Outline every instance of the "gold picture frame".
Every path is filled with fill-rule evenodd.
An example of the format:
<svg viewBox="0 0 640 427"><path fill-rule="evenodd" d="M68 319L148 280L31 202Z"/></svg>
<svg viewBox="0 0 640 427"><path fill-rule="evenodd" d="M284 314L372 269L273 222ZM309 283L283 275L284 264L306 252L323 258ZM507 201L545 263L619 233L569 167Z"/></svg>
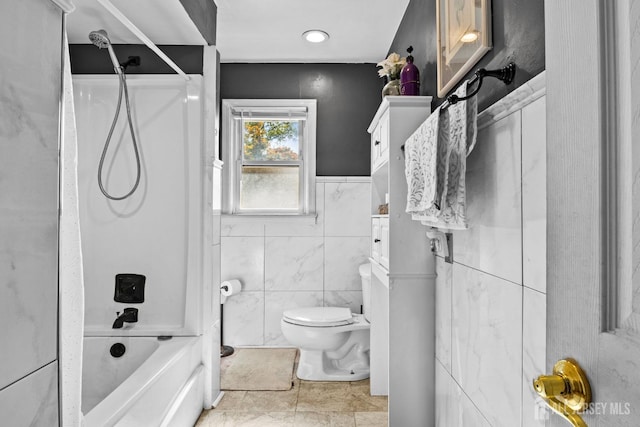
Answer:
<svg viewBox="0 0 640 427"><path fill-rule="evenodd" d="M491 26L491 0L436 0L437 22L437 71L438 97L444 98L455 86L492 47Z"/></svg>

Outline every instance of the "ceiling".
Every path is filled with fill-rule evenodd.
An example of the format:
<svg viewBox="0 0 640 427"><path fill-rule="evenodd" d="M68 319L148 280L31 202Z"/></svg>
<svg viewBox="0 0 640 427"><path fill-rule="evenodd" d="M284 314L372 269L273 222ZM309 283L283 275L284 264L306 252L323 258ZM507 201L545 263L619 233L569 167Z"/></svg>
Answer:
<svg viewBox="0 0 640 427"><path fill-rule="evenodd" d="M179 0L111 0L109 1L155 44L198 45L206 44L204 39L182 6ZM93 30L106 29L112 44L139 44L143 43L132 32L96 0L72 0L76 10L67 16L67 30L69 42L75 44L89 44L88 34Z"/></svg>
<svg viewBox="0 0 640 427"><path fill-rule="evenodd" d="M275 62L376 63L385 58L410 0L289 0L215 0L218 7L217 47L220 52L222 62ZM110 0L128 19L156 44L175 44L202 45L206 43L178 0ZM140 40L96 0L72 0L77 9L68 16L67 29L70 43L89 43L88 35L91 30L106 29L113 44L141 44ZM311 44L302 39L301 34L308 29L321 29L330 34L329 40L321 44Z"/></svg>

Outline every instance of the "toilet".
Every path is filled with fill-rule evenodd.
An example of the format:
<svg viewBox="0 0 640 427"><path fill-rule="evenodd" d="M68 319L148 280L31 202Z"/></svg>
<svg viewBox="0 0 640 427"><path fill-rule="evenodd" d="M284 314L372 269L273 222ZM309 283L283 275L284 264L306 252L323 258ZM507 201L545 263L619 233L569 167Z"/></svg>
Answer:
<svg viewBox="0 0 640 427"><path fill-rule="evenodd" d="M363 298L363 314L353 314L349 308L341 307L314 307L298 308L285 311L281 320L281 329L285 338L293 345L299 348L300 354L297 375L301 380L324 381L354 381L369 378L370 320L371 282L371 264L359 265Z"/></svg>

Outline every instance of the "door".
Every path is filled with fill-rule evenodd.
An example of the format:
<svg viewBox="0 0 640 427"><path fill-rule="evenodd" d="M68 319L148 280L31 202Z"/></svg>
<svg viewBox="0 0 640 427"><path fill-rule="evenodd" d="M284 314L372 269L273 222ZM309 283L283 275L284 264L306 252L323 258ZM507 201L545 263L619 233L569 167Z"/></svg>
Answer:
<svg viewBox="0 0 640 427"><path fill-rule="evenodd" d="M633 0L567 0L545 3L547 102L547 190L548 197L547 266L547 375L559 359L574 358L583 368L591 384L593 402L581 416L588 426L637 426L640 422L640 241L640 87L638 60L640 56L640 35L636 28L640 18L640 6ZM557 426L571 425L554 413L547 425Z"/></svg>

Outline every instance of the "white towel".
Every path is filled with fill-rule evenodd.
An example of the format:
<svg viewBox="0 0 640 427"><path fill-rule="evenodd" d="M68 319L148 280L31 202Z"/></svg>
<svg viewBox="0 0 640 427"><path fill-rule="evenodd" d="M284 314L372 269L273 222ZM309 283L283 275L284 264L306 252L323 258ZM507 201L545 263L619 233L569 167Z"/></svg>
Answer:
<svg viewBox="0 0 640 427"><path fill-rule="evenodd" d="M406 213L422 213L438 202L437 180L438 138L440 118L440 107L430 115L405 142L405 173L408 187Z"/></svg>
<svg viewBox="0 0 640 427"><path fill-rule="evenodd" d="M412 141L410 145L417 144L416 134L421 135L420 129L430 122L437 122L438 131L431 140L423 139L420 143L428 146L427 150L432 152L435 143L437 156L437 160L430 159L429 164L422 160L422 166L426 168L418 174L408 167L415 167L417 160L407 158L406 164L407 180L412 182L415 188L409 186L407 212L411 214L413 219L421 221L424 225L441 229L467 229L466 208L466 185L465 181L466 165L466 157L475 146L477 131L477 99L473 96L471 99L454 104L442 112L437 120L429 118L407 142ZM420 194L420 186L414 183L422 176L435 180L435 186L431 185L422 194L421 203L416 203ZM455 93L459 97L466 96L467 83L465 81ZM435 192L431 192L431 186L435 187ZM412 151L421 151L413 147ZM433 113L440 113L440 108Z"/></svg>

